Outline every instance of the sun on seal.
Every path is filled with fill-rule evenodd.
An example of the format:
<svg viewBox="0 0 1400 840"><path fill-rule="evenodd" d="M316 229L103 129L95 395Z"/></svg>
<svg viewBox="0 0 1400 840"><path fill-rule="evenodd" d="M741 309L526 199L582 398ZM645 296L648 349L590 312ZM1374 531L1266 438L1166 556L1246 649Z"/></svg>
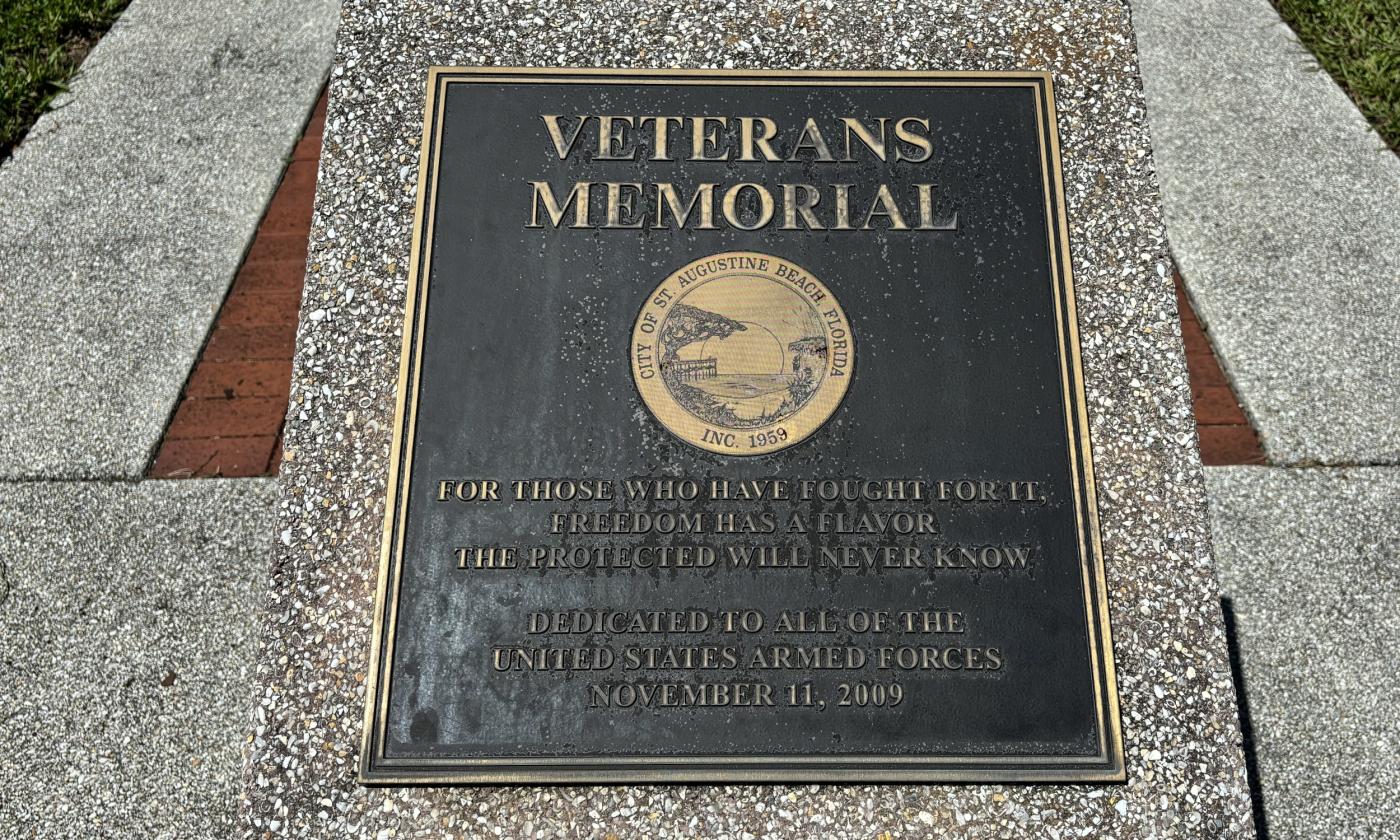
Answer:
<svg viewBox="0 0 1400 840"><path fill-rule="evenodd" d="M854 367L854 344L848 318L830 290L817 278L791 261L758 252L724 252L695 260L666 277L642 307L633 329L630 350L632 374L644 403L666 429L691 445L719 454L741 456L761 455L790 447L809 437L831 417L846 394Z"/></svg>

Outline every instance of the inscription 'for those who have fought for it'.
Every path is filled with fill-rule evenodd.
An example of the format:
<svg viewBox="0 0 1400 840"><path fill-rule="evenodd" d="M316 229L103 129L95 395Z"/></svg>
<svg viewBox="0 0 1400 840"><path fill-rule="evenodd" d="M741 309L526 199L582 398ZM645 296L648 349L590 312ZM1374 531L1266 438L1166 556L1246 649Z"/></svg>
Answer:
<svg viewBox="0 0 1400 840"><path fill-rule="evenodd" d="M619 482L591 479L439 480L435 496L438 503L533 503L619 502L636 507L604 510L545 510L538 534L565 540L563 544L520 546L492 545L457 546L453 550L458 568L487 570L688 569L773 569L782 568L976 570L1025 571L1034 565L1040 549L1032 542L992 543L943 542L935 505L988 503L1040 506L1049 502L1037 481L863 479L747 480L714 479L634 478ZM659 545L610 542L606 539L649 535L690 537L691 542L671 540ZM686 509L686 503L749 503L730 511ZM834 502L858 503L848 510L811 506ZM801 537L811 534L828 537L814 548ZM751 509L752 502L772 502L770 509ZM756 542L743 537L772 538L773 542ZM570 544L593 539L595 544Z"/></svg>
<svg viewBox="0 0 1400 840"><path fill-rule="evenodd" d="M636 477L618 481L590 478L472 479L440 479L436 486L437 501L488 502L511 501L612 501L623 497L630 501L685 501L914 502L1044 502L1039 482L1018 480L956 479L884 479L832 478L791 480L776 478L755 479Z"/></svg>

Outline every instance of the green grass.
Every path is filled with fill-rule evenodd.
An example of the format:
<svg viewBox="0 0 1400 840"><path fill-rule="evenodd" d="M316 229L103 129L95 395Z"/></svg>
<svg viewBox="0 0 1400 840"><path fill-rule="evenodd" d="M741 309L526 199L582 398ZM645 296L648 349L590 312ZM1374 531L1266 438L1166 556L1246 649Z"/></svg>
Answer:
<svg viewBox="0 0 1400 840"><path fill-rule="evenodd" d="M1273 0L1281 15L1297 34L1301 42L1315 54L1321 64L1348 93L1391 148L1400 151L1400 0Z"/></svg>
<svg viewBox="0 0 1400 840"><path fill-rule="evenodd" d="M0 0L0 159L17 143L54 97L65 89L66 83L91 44L118 16L129 0Z"/></svg>

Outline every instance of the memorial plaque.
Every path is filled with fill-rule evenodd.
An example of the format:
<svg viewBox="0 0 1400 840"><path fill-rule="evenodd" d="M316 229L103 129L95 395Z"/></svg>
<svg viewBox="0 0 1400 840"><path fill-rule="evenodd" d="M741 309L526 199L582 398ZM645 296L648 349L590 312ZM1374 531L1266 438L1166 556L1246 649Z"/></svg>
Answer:
<svg viewBox="0 0 1400 840"><path fill-rule="evenodd" d="M429 84L360 778L367 783L763 781L1121 781L1124 771L1050 76L1043 73L747 72L433 68Z"/></svg>

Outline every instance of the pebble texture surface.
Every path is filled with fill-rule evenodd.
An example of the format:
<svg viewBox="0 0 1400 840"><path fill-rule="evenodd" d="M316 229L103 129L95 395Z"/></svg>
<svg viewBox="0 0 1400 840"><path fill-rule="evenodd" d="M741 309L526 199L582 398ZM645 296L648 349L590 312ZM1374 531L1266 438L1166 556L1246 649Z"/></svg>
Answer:
<svg viewBox="0 0 1400 840"><path fill-rule="evenodd" d="M1141 45L1144 80L1172 247L1196 308L1273 464L1400 464L1400 298L1394 293L1400 278L1400 158L1388 150L1349 99L1282 22L1268 0L1140 0L1132 5Z"/></svg>
<svg viewBox="0 0 1400 840"><path fill-rule="evenodd" d="M1400 806L1388 792L1400 790L1400 721L1394 702L1400 690L1400 475L1394 469L1290 470L1259 468L1220 468L1207 470L1223 592L1232 602L1270 837L1282 840L1322 837L1400 838Z"/></svg>
<svg viewBox="0 0 1400 840"><path fill-rule="evenodd" d="M347 1L334 68L282 471L278 555L257 677L257 699L240 822L248 838L569 837L889 837L1240 838L1252 836L1248 796L1210 550L1203 484L1127 6L1116 0L1071 3L999 2L974 8L939 2L887 4L819 2L723 3L470 3ZM434 64L479 65L1003 69L1048 69L1054 71L1127 753L1129 782L1120 786L704 786L569 788L366 789L354 782L409 251L426 68Z"/></svg>
<svg viewBox="0 0 1400 840"><path fill-rule="evenodd" d="M0 764L0 837L34 840L108 839L208 840L233 834L241 742L245 736L258 611L263 606L276 486L261 481L0 484L0 739L6 753Z"/></svg>
<svg viewBox="0 0 1400 840"><path fill-rule="evenodd" d="M234 3L189 3L178 0L134 0L85 61L71 87L0 168L0 407L0 478L137 478L143 473L292 148L325 76L335 29L337 3L332 0L244 0Z"/></svg>

